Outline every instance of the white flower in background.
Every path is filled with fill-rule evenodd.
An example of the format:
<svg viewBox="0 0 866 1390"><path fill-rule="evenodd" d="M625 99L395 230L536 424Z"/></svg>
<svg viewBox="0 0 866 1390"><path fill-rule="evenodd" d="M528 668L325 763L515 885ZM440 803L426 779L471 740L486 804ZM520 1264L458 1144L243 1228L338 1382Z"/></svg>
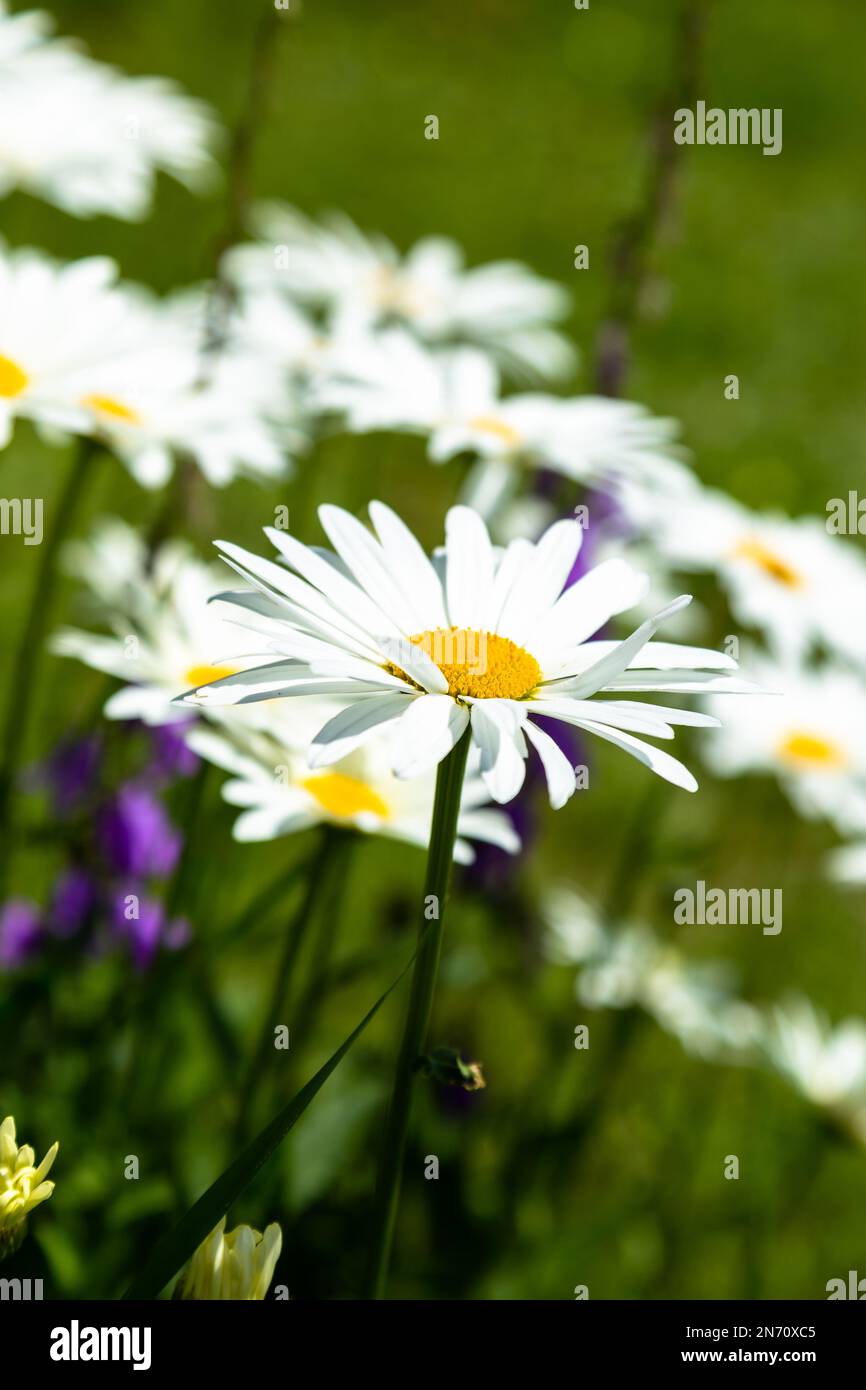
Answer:
<svg viewBox="0 0 866 1390"><path fill-rule="evenodd" d="M116 285L116 266L107 257L90 258L63 265L35 250L6 252L0 244L0 448L8 444L16 416L31 419L38 425L88 434L90 415L86 389L77 395L67 389L69 374L110 361L114 353L121 353L138 340L134 295Z"/></svg>
<svg viewBox="0 0 866 1390"><path fill-rule="evenodd" d="M288 205L272 203L259 206L255 226L263 244L236 248L229 260L231 272L240 285L259 288L278 285L287 295L324 312L339 336L346 331L366 331L398 323L427 343L472 343L484 349L516 376L542 379L559 378L572 371L576 354L566 339L549 325L568 313L569 298L563 287L543 279L519 262L496 262L466 270L458 244L442 237L426 237L403 256L383 235L364 235L347 216L336 214L316 224Z"/></svg>
<svg viewBox="0 0 866 1390"><path fill-rule="evenodd" d="M222 586L222 575L196 558L185 543L173 540L160 546L151 558L144 538L118 519L100 522L89 541L73 543L65 549L66 570L86 583L98 617L113 630L110 636L69 628L57 632L50 645L55 654L73 658L125 682L124 687L109 697L104 713L112 719L138 719L154 726L178 721L185 713L172 699L192 684L202 684L239 669L237 628L221 619L209 601Z"/></svg>
<svg viewBox="0 0 866 1390"><path fill-rule="evenodd" d="M240 1225L226 1235L226 1216L197 1249L180 1278L174 1297L189 1300L265 1300L282 1247L282 1232L277 1222L268 1225L263 1234L247 1225Z"/></svg>
<svg viewBox="0 0 866 1390"><path fill-rule="evenodd" d="M543 905L548 934L545 947L548 957L560 963L580 965L576 986L577 997L586 1007L596 1009L640 1007L689 1052L708 1060L745 1063L754 1060L754 1051L760 1032L760 1013L733 994L729 969L721 961L692 963L674 946L660 941L647 926L628 924L616 928L605 922L599 908L573 889L557 888L548 894Z"/></svg>
<svg viewBox="0 0 866 1390"><path fill-rule="evenodd" d="M15 1118L8 1115L0 1125L0 1257L4 1252L4 1247L14 1243L22 1223L34 1208L51 1196L55 1185L53 1181L45 1181L60 1147L55 1141L39 1165L35 1165L35 1152L30 1145L17 1146Z"/></svg>
<svg viewBox="0 0 866 1390"><path fill-rule="evenodd" d="M861 840L841 847L831 852L827 859L828 870L831 878L844 885L857 886L866 884L866 840Z"/></svg>
<svg viewBox="0 0 866 1390"><path fill-rule="evenodd" d="M798 813L809 819L827 818L843 833L866 831L866 690L862 678L850 671L830 666L809 670L790 663L778 664L763 656L743 654L743 667L762 689L773 693L745 698L724 706L725 723L702 742L704 759L717 775L733 777L751 773L775 775ZM719 715L719 702L710 699L707 709Z"/></svg>
<svg viewBox="0 0 866 1390"><path fill-rule="evenodd" d="M472 506L489 516L518 491L524 469L544 467L576 481L589 482L626 478L648 485L657 479L671 488L690 476L677 456L675 422L655 418L638 405L592 396L563 398L537 393L501 397L498 371L486 354L470 347L434 352L417 343L404 331L397 329L381 332L375 340L346 341L332 356L329 376L320 384L315 400L322 409L339 411L350 431L401 430L427 435L429 459L440 463L466 451L480 460L470 483Z"/></svg>
<svg viewBox="0 0 866 1390"><path fill-rule="evenodd" d="M861 1140L866 1141L866 1022L857 1018L850 1018L835 1026L806 999L798 997L770 1009L761 1046L769 1063L805 1097L817 1106L824 1108L849 1125Z"/></svg>
<svg viewBox="0 0 866 1390"><path fill-rule="evenodd" d="M138 286L116 283L116 266L103 257L62 265L30 249L3 254L0 248L0 447L9 442L15 417L27 417L49 435L73 433L98 438L117 454L140 484L154 488L168 481L177 455L191 456L212 485L223 485L241 473L269 478L286 472L285 449L298 446L300 437L280 415L281 384L271 364L231 351L203 358L204 324L172 301L162 304Z"/></svg>
<svg viewBox="0 0 866 1390"><path fill-rule="evenodd" d="M215 168L210 152L218 129L209 107L184 95L171 81L152 77L131 77L89 58L78 43L51 37L53 22L42 12L10 15L4 0L0 0L0 196L19 187L83 218L102 213L132 220L145 216L152 201L156 171L165 171L195 191L212 179Z"/></svg>
<svg viewBox="0 0 866 1390"><path fill-rule="evenodd" d="M696 485L674 494L626 487L621 502L630 519L675 569L714 572L725 590L735 619L762 631L775 650L796 656L817 645L826 646L854 660L866 659L866 632L861 617L866 605L866 560L854 546L829 534L823 521L813 517L790 519L782 515L753 513L726 495Z"/></svg>
<svg viewBox="0 0 866 1390"><path fill-rule="evenodd" d="M309 743L326 718L338 711L339 705L302 697L294 702L266 702L256 707L260 712L259 727L246 727L227 717L223 727L197 725L186 735L188 744L200 757L234 774L222 789L226 802L244 809L234 825L234 838L241 841L268 840L325 822L426 847L429 841L435 783L433 774L408 781L396 779L390 769L388 750L383 739L374 740L326 769L313 769L308 760ZM516 853L521 844L508 817L485 804L489 799L480 778L470 770L464 785L454 858L464 864L473 860L469 838L495 844L510 853Z"/></svg>
<svg viewBox="0 0 866 1390"><path fill-rule="evenodd" d="M533 720L541 714L585 729L623 749L666 780L691 791L697 784L689 771L669 755L634 735L673 739L675 724L706 726L718 722L705 715L621 699L596 700L600 693L623 695L660 691L681 694L754 689L718 672L735 668L735 662L718 652L651 641L656 629L689 598L685 595L621 641L587 641L607 620L631 606L644 592L645 578L617 560L595 569L563 593L583 536L576 521L557 522L535 543L520 540L497 552L478 513L459 506L447 513L445 549L431 562L401 519L381 502L369 504L375 535L351 514L331 505L319 508L319 518L337 554L310 548L284 532L266 530L284 563L278 564L224 541L217 544L227 560L259 593L225 594L225 600L241 609L277 659L188 694L185 704L205 708L304 694L336 695L348 706L321 729L312 743L310 762L315 768L334 764L378 733L388 733L394 775L413 778L444 759L468 727L481 756L481 774L493 800L510 801L522 786L529 746L535 747L545 770L552 806L561 807L576 790L575 770L553 740Z"/></svg>

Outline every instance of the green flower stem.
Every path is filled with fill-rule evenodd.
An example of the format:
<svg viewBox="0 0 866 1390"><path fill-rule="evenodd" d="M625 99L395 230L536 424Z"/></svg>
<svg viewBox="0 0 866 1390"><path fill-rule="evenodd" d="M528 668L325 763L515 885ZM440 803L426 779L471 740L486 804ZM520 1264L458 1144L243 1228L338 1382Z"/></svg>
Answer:
<svg viewBox="0 0 866 1390"><path fill-rule="evenodd" d="M282 953L278 963L270 1002L258 1040L242 1083L232 1142L233 1149L243 1141L253 1112L258 1090L274 1048L274 1029L280 1021L289 984L312 918L315 904L332 861L336 843L340 840L340 833L326 826L322 831L319 850L310 868L304 893L286 932Z"/></svg>
<svg viewBox="0 0 866 1390"><path fill-rule="evenodd" d="M11 825L12 798L25 749L30 715L35 701L34 685L45 639L56 582L58 552L69 530L95 455L102 447L94 440L82 438L78 445L60 496L55 502L50 527L41 547L38 570L27 616L10 676L2 738L2 759L0 769L0 896L3 891L14 838Z"/></svg>
<svg viewBox="0 0 866 1390"><path fill-rule="evenodd" d="M445 903L449 884L465 768L471 736L469 727L438 769L420 927L420 942L413 973L410 998L396 1065L392 1094L383 1138L375 1204L375 1219L370 1276L370 1297L377 1299L384 1297L398 1206L414 1079L418 1061L425 1047L440 955ZM437 914L429 918L425 909L435 897Z"/></svg>

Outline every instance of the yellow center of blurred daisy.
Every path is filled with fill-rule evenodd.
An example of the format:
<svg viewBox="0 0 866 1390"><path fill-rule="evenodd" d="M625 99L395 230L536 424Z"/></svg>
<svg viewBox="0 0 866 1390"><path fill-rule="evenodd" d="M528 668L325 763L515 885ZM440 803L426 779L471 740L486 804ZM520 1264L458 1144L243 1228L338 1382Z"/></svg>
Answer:
<svg viewBox="0 0 866 1390"><path fill-rule="evenodd" d="M82 404L97 413L114 421L135 425L140 423L140 417L134 410L115 398L98 394L91 394L82 398Z"/></svg>
<svg viewBox="0 0 866 1390"><path fill-rule="evenodd" d="M479 416L469 420L469 428L479 432L491 435L507 445L515 447L521 444L523 436L514 428L505 422L494 417Z"/></svg>
<svg viewBox="0 0 866 1390"><path fill-rule="evenodd" d="M217 680L236 674L238 669L229 665L218 666L195 665L187 669L184 678L187 687L198 688L212 683Z"/></svg>
<svg viewBox="0 0 866 1390"><path fill-rule="evenodd" d="M0 354L0 397L11 398L20 395L26 388L29 383L29 377L15 362Z"/></svg>
<svg viewBox="0 0 866 1390"><path fill-rule="evenodd" d="M389 806L369 785L359 779L336 772L326 772L313 775L301 781L300 785L311 794L327 814L339 819L350 819L362 813L370 813L383 820L389 817Z"/></svg>
<svg viewBox="0 0 866 1390"><path fill-rule="evenodd" d="M535 658L523 648L506 637L476 630L453 627L425 631L410 638L411 643L422 649L443 674L448 684L448 693L453 696L467 696L478 699L491 698L519 699L535 688L541 678L541 669ZM415 684L399 667L389 663L390 672Z"/></svg>
<svg viewBox="0 0 866 1390"><path fill-rule="evenodd" d="M790 588L800 588L804 581L799 573L783 559L771 551L759 540L752 538L746 538L739 543L733 552L734 558L742 559L753 563L772 579Z"/></svg>
<svg viewBox="0 0 866 1390"><path fill-rule="evenodd" d="M782 761L795 768L804 769L813 768L818 770L839 768L845 764L846 760L843 750L825 738L806 731L794 731L787 736L779 746L778 752Z"/></svg>

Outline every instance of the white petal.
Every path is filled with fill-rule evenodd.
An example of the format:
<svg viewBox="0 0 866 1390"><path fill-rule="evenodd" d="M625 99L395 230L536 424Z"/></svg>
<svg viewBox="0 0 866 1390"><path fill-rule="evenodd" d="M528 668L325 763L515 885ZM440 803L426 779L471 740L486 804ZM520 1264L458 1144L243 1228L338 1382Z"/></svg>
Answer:
<svg viewBox="0 0 866 1390"><path fill-rule="evenodd" d="M574 768L559 746L544 730L527 720L524 726L525 735L534 746L540 757L547 781L550 804L555 809L561 809L574 793L576 788L576 776Z"/></svg>
<svg viewBox="0 0 866 1390"><path fill-rule="evenodd" d="M521 727L526 718L526 710L514 702L496 699L473 701L471 714L473 738L481 753L481 775L492 798L499 803L508 802L518 794L525 777L525 756L526 746Z"/></svg>
<svg viewBox="0 0 866 1390"><path fill-rule="evenodd" d="M392 770L397 777L406 779L418 776L440 762L452 749L464 731L468 722L468 710L449 695L424 695L411 702L391 735Z"/></svg>
<svg viewBox="0 0 866 1390"><path fill-rule="evenodd" d="M447 693L448 689L447 679L422 648L406 638L401 640L393 639L382 639L380 643L383 654L395 665L409 676L426 691L441 694Z"/></svg>
<svg viewBox="0 0 866 1390"><path fill-rule="evenodd" d="M648 577L621 559L611 559L602 563L583 576L561 595L540 627L538 639L541 643L558 642L561 647L584 643L614 616L636 605L645 595L649 582Z"/></svg>
<svg viewBox="0 0 866 1390"><path fill-rule="evenodd" d="M417 539L397 514L382 502L372 501L369 506L370 515L393 572L401 576L406 600L413 608L413 623L415 633L434 628L447 626L447 622L441 584L432 563Z"/></svg>
<svg viewBox="0 0 866 1390"><path fill-rule="evenodd" d="M687 768L669 754L625 733L604 725L585 721L583 727L626 751L659 775L665 780L690 792L697 790L697 782Z"/></svg>
<svg viewBox="0 0 866 1390"><path fill-rule="evenodd" d="M398 719L405 713L409 697L401 694L368 695L355 701L328 721L316 736L311 745L309 761L311 768L330 765L347 755L391 721Z"/></svg>
<svg viewBox="0 0 866 1390"><path fill-rule="evenodd" d="M485 523L478 513L465 506L455 506L449 510L446 520L446 549L447 565L446 574L448 619L451 626L482 630L489 608L495 569L493 551Z"/></svg>
<svg viewBox="0 0 866 1390"><path fill-rule="evenodd" d="M590 696L606 686L626 669L634 657L644 646L660 625L670 616L679 611L691 601L690 595L682 595L643 623L627 638L618 644L616 648L591 666L570 685L569 693L578 698Z"/></svg>

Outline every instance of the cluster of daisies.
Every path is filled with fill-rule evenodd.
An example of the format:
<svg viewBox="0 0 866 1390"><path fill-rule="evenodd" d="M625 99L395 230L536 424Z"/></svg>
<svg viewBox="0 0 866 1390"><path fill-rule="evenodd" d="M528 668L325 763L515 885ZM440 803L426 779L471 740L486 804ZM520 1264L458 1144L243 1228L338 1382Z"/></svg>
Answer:
<svg viewBox="0 0 866 1390"><path fill-rule="evenodd" d="M767 1068L781 1078L841 1132L866 1147L866 1021L855 1016L834 1024L806 997L797 993L769 1006L751 1003L739 997L729 963L718 960L692 961L674 943L662 940L642 922L611 923L594 903L570 887L551 888L542 904L546 927L545 952L556 964L578 966L575 995L586 1009L641 1010L691 1054L704 1062Z"/></svg>

